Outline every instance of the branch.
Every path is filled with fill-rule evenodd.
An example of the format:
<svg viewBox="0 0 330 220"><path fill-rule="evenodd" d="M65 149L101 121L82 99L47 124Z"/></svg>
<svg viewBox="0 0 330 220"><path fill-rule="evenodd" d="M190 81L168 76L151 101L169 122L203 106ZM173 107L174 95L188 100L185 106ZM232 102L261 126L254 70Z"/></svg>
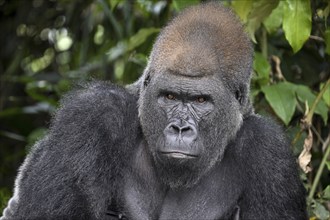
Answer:
<svg viewBox="0 0 330 220"><path fill-rule="evenodd" d="M312 199L316 190L317 186L319 183L320 178L326 163L328 156L329 158L330 152L330 132L327 138L322 147L322 149L326 149L326 150L325 154L324 154L320 165L317 171L315 178L308 196L308 199Z"/></svg>
<svg viewBox="0 0 330 220"><path fill-rule="evenodd" d="M330 79L328 79L326 83L323 87L322 89L313 103L313 104L311 108L306 117L305 116L302 121L304 124L305 122L307 126L310 126L312 123L312 118L315 111L317 105L321 99L323 95L327 89L330 85Z"/></svg>

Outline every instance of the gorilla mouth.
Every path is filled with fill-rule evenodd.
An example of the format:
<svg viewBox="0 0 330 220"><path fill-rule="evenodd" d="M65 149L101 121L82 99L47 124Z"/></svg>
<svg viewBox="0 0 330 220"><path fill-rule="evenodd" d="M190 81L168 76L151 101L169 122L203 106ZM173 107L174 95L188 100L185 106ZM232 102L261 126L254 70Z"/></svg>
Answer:
<svg viewBox="0 0 330 220"><path fill-rule="evenodd" d="M199 156L192 154L190 154L186 152L178 151L161 151L162 154L167 156L167 157L179 159L191 159L196 158Z"/></svg>

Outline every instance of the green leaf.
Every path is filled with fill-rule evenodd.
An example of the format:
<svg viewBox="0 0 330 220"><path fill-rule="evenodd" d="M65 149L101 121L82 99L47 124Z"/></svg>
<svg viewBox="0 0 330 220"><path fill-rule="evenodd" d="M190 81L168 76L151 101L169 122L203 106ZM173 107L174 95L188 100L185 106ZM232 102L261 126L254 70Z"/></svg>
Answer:
<svg viewBox="0 0 330 220"><path fill-rule="evenodd" d="M173 6L176 11L180 11L189 6L194 5L200 3L200 1L198 0L188 0L190 1L184 0L173 0Z"/></svg>
<svg viewBox="0 0 330 220"><path fill-rule="evenodd" d="M147 64L148 58L145 54L139 53L137 54L133 54L129 57L128 61L129 61L141 66L141 67L145 67Z"/></svg>
<svg viewBox="0 0 330 220"><path fill-rule="evenodd" d="M329 211L327 211L325 207L320 203L315 201L314 209L313 212L316 216L318 219L323 220L328 220L330 216Z"/></svg>
<svg viewBox="0 0 330 220"><path fill-rule="evenodd" d="M330 0L328 0L327 3L328 4L326 8L324 9L323 14L325 18L326 21L330 13Z"/></svg>
<svg viewBox="0 0 330 220"><path fill-rule="evenodd" d="M322 99L323 97L324 102L328 105L329 108L330 106L330 86L329 86L324 93ZM322 89L325 84L323 82L320 86L320 90Z"/></svg>
<svg viewBox="0 0 330 220"><path fill-rule="evenodd" d="M284 2L282 1L280 1L279 5L275 8L269 16L265 19L263 23L268 33L273 33L277 31L281 25L283 20L283 14Z"/></svg>
<svg viewBox="0 0 330 220"><path fill-rule="evenodd" d="M23 109L19 107L10 107L12 108L7 108L1 111L0 112L0 119L3 118L9 117L21 114L23 113Z"/></svg>
<svg viewBox="0 0 330 220"><path fill-rule="evenodd" d="M323 192L323 198L329 200L330 200L330 186L329 184Z"/></svg>
<svg viewBox="0 0 330 220"><path fill-rule="evenodd" d="M3 187L1 188L0 189L0 210L4 210L2 209L6 208L8 200L10 199L11 195L10 189L9 191L7 188Z"/></svg>
<svg viewBox="0 0 330 220"><path fill-rule="evenodd" d="M253 3L253 1L251 0L247 0L245 1L233 1L232 3L232 7L236 13L241 19L244 23L246 23L249 12L250 13Z"/></svg>
<svg viewBox="0 0 330 220"><path fill-rule="evenodd" d="M300 50L305 42L309 38L311 31L312 23L312 15L311 11L310 0L286 0L285 3L284 8L283 25L283 29L285 33L285 36L292 48L295 53Z"/></svg>
<svg viewBox="0 0 330 220"><path fill-rule="evenodd" d="M310 109L312 105L316 98L316 96L314 95L309 87L301 85L293 85L295 86L295 90L299 100L304 103L307 101L309 106ZM328 117L328 108L323 100L321 99L318 103L315 110L315 113L321 116L325 124L327 123Z"/></svg>
<svg viewBox="0 0 330 220"><path fill-rule="evenodd" d="M325 32L325 38L326 48L325 52L330 55L330 28L328 28Z"/></svg>
<svg viewBox="0 0 330 220"><path fill-rule="evenodd" d="M285 125L288 125L294 113L296 105L296 100L294 92L295 91L291 89L293 84L285 82L282 83L279 83L274 85L264 86L261 89L262 91L265 95L266 99L279 118L283 121Z"/></svg>
<svg viewBox="0 0 330 220"><path fill-rule="evenodd" d="M42 80L41 81L37 81L31 82L26 84L25 92L32 98L39 101L46 102L54 106L56 106L57 102L54 97L51 97L47 94L54 91L53 86L48 81Z"/></svg>
<svg viewBox="0 0 330 220"><path fill-rule="evenodd" d="M161 30L158 28L144 28L146 29L141 29L127 41L128 40L124 40L119 42L107 52L108 60L110 62L115 60L126 53L135 49L146 41L149 36L155 33L157 33Z"/></svg>
<svg viewBox="0 0 330 220"><path fill-rule="evenodd" d="M141 29L134 35L129 39L128 44L127 50L131 51L132 50L136 48L145 42L149 36L155 33L157 33L161 30L158 28L143 28L145 29Z"/></svg>
<svg viewBox="0 0 330 220"><path fill-rule="evenodd" d="M121 41L117 43L116 46L112 47L107 53L108 58L107 58L109 62L111 62L115 60L119 57L123 55L128 51L127 47L127 43L125 41Z"/></svg>
<svg viewBox="0 0 330 220"><path fill-rule="evenodd" d="M42 127L41 127L39 128L38 128L34 130L28 135L27 139L28 145L33 145L36 141L40 139L46 135L48 130L46 128Z"/></svg>
<svg viewBox="0 0 330 220"><path fill-rule="evenodd" d="M121 2L123 1L121 0L108 0L108 2L110 5L112 12L114 10L117 5Z"/></svg>
<svg viewBox="0 0 330 220"><path fill-rule="evenodd" d="M125 63L123 59L119 59L114 63L114 67L115 77L117 80L121 80L123 77L125 69Z"/></svg>
<svg viewBox="0 0 330 220"><path fill-rule="evenodd" d="M269 16L273 9L277 7L279 0L255 0L257 1L253 1L253 7L249 15L248 16L247 29L250 36L253 41L256 42L255 36L255 32L260 26L264 19Z"/></svg>
<svg viewBox="0 0 330 220"><path fill-rule="evenodd" d="M330 171L330 161L326 161L326 165L328 170Z"/></svg>
<svg viewBox="0 0 330 220"><path fill-rule="evenodd" d="M264 85L268 84L269 80L269 76L271 69L271 67L267 59L260 53L259 52L255 52L254 57L253 68L256 72L258 76L256 79L261 86Z"/></svg>

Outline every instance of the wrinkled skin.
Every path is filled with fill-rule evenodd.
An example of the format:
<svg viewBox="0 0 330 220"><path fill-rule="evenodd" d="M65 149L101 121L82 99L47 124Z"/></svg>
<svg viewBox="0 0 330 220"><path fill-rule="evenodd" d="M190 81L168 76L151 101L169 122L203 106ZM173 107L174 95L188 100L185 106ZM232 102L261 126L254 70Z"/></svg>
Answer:
<svg viewBox="0 0 330 220"><path fill-rule="evenodd" d="M141 96L140 118L143 131L160 176L166 178L165 183L173 187L179 187L193 185L218 161L222 159L226 145L234 137L242 122L242 116L239 110L239 102L219 80L201 76L193 79L186 77L177 76L170 73L165 73L152 81L150 83ZM209 126L218 121L228 126ZM213 92L217 90L217 95Z"/></svg>
<svg viewBox="0 0 330 220"><path fill-rule="evenodd" d="M213 219L250 220L307 219L304 188L299 179L296 164L281 128L272 121L255 114L248 97L252 62L252 46L239 21L229 10L214 2L188 8L180 14L162 30L152 50L148 64L141 78L135 83L124 88L109 83L93 82L68 94L61 102L61 107L54 118L48 135L34 146L21 167L17 178L14 194L0 220L19 219L121 219L122 215L129 219Z"/></svg>

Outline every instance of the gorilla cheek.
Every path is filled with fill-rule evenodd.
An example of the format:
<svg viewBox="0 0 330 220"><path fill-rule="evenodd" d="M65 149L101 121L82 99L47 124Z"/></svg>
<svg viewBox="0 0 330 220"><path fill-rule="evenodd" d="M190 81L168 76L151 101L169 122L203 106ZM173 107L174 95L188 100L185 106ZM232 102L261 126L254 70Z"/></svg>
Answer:
<svg viewBox="0 0 330 220"><path fill-rule="evenodd" d="M203 138L203 142L206 149L204 153L208 155L204 159L208 161L208 168L211 168L216 163L221 161L225 153L226 148L230 141L234 139L242 123L242 117L236 106L231 103L227 103L225 108L218 107L218 111L210 120L206 121L201 121L200 126L201 124L201 134L200 134Z"/></svg>
<svg viewBox="0 0 330 220"><path fill-rule="evenodd" d="M143 101L142 101L139 109L140 121L143 132L144 135L149 147L149 150L153 152L157 150L158 143L162 143L164 141L162 133L163 129L164 130L166 123L166 118L162 111L150 101L146 102L145 100L152 100L152 96L151 98L150 95L146 97L143 97Z"/></svg>

